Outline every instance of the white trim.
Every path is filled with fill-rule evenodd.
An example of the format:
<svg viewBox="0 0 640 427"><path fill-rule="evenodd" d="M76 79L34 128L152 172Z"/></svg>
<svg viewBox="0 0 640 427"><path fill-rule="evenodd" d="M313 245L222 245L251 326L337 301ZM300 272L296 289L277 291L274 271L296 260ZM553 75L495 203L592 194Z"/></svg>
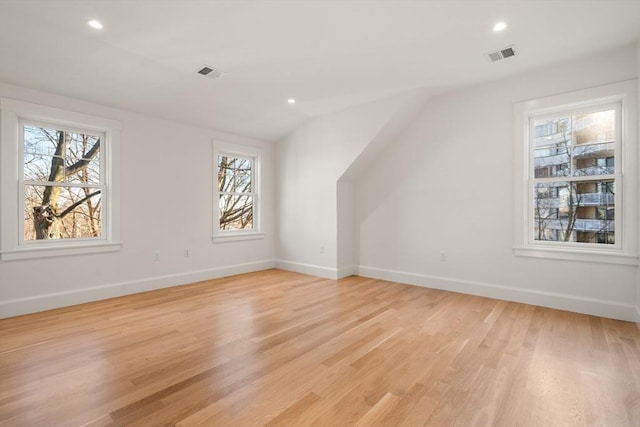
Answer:
<svg viewBox="0 0 640 427"><path fill-rule="evenodd" d="M634 79L626 81L523 102L514 105L514 241L513 251L515 255L629 265L638 265L638 176L637 109L638 80ZM621 133L620 148L616 150L616 193L623 192L621 198L616 194L616 244L611 246L584 243L578 244L569 244L562 242L547 242L531 241L531 210L529 205L532 189L530 183L529 118L564 110L602 105L621 102ZM600 177L594 176L594 181Z"/></svg>
<svg viewBox="0 0 640 427"><path fill-rule="evenodd" d="M247 231L245 232L231 232L228 234L223 234L221 233L212 237L212 242L217 243L229 242L233 241L256 240L264 239L266 233L256 232Z"/></svg>
<svg viewBox="0 0 640 427"><path fill-rule="evenodd" d="M283 260L275 260L275 267L280 269L324 278L333 280L337 280L339 277L339 273L338 269L334 268L320 266L311 264L301 263Z"/></svg>
<svg viewBox="0 0 640 427"><path fill-rule="evenodd" d="M264 260L184 273L159 276L150 278L15 299L0 301L0 318L4 318L122 296L224 277L276 268L334 280L354 274L365 277L418 286L517 302L640 323L640 307L611 301L605 301L564 294L545 292L529 289L519 289L481 282L449 278L364 266L345 267L339 270L315 265L279 260Z"/></svg>
<svg viewBox="0 0 640 427"><path fill-rule="evenodd" d="M101 300L148 291L219 278L270 269L274 267L274 263L271 259L249 263L239 264L191 272L159 276L150 278L105 285L22 298L0 301L0 318L3 318L32 313L94 301Z"/></svg>
<svg viewBox="0 0 640 427"><path fill-rule="evenodd" d="M98 131L113 130L121 130L121 125L120 121L84 113L67 110L55 107L32 103L11 98L3 97L0 100L0 108L12 111L21 117L53 124L57 123L72 127Z"/></svg>
<svg viewBox="0 0 640 427"><path fill-rule="evenodd" d="M109 243L101 242L100 243L80 244L73 245L71 244L58 246L54 245L45 247L28 247L4 251L0 251L0 257L3 261L54 257L61 256L90 254L119 251L122 246L122 242L113 242Z"/></svg>
<svg viewBox="0 0 640 427"><path fill-rule="evenodd" d="M539 258L549 258L563 260L589 262L603 263L625 265L639 265L640 261L637 256L627 255L620 252L605 252L585 250L581 251L575 248L556 248L537 246L535 247L523 248L514 247L513 251L515 255Z"/></svg>
<svg viewBox="0 0 640 427"><path fill-rule="evenodd" d="M638 308L630 304L588 298L572 295L526 289L515 288L482 282L450 278L364 266L357 266L357 272L359 276L455 292L528 304L627 321L638 321Z"/></svg>

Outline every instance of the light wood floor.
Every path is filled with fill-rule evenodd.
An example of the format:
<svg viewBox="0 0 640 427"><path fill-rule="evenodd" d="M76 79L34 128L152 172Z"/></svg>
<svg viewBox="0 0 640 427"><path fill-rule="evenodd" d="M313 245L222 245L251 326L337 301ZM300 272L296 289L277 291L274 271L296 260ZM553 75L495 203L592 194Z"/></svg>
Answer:
<svg viewBox="0 0 640 427"><path fill-rule="evenodd" d="M0 425L21 426L195 425L218 426L368 426L640 426L640 331L636 324L358 277L334 281L276 270L271 270L98 302L0 321Z"/></svg>

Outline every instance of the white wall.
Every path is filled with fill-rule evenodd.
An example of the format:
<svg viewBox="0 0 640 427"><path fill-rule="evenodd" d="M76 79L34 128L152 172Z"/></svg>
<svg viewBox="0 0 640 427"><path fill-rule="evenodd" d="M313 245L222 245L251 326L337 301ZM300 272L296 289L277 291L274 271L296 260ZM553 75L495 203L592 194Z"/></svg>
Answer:
<svg viewBox="0 0 640 427"><path fill-rule="evenodd" d="M124 294L271 267L274 257L273 148L271 144L218 132L214 130L187 126L146 116L18 87L2 83L0 92L2 96L120 120L122 124L121 141L121 235L124 243L121 252L29 260L0 262L0 316L8 316ZM266 239L216 244L211 242L212 222L211 218L213 182L211 145L213 139L258 146L264 150L263 169L264 230ZM161 261L152 261L153 250L160 250ZM182 251L187 248L191 250L191 257L185 258ZM2 199L1 203L14 203Z"/></svg>
<svg viewBox="0 0 640 427"><path fill-rule="evenodd" d="M634 78L638 76L637 49L635 44L595 56L468 89L433 97L421 114L389 148L378 156L377 164L363 172L355 183L355 215L359 253L358 271L362 275L513 300L631 320L635 317L638 297L638 267L518 257L513 255L513 138L514 132L513 103ZM446 251L447 262L439 261L441 251Z"/></svg>
<svg viewBox="0 0 640 427"><path fill-rule="evenodd" d="M340 278L354 274L357 263L356 256L357 257L355 227L355 201L354 184L349 181L339 180L337 183L337 214L337 266L338 272L337 276Z"/></svg>
<svg viewBox="0 0 640 427"><path fill-rule="evenodd" d="M434 287L438 287L626 318L630 310L640 312L640 271L636 267L518 258L512 255L513 103L636 77L640 46L630 46L589 58L433 98L415 120L409 121L426 97L424 92L395 97L309 121L273 148L266 143L189 126L5 84L0 85L0 95L122 120L122 233L124 244L122 252L0 263L0 315L6 316L241 272L277 266L333 278L349 273L355 267L360 274ZM211 244L211 140L215 138L264 148L265 240ZM448 251L448 262L439 262L440 250ZM151 254L158 249L162 260L153 263ZM181 255L186 247L193 251L190 259Z"/></svg>
<svg viewBox="0 0 640 427"><path fill-rule="evenodd" d="M276 202L277 222L276 265L282 268L330 278L351 274L353 261L352 215L348 212L349 200L343 196L349 194L349 184L337 182L367 147L383 145L389 129L395 129L397 125L426 95L420 92L397 96L333 114L310 120L276 145ZM338 213L338 186L346 207ZM338 231L339 218L341 223L339 236Z"/></svg>
<svg viewBox="0 0 640 427"><path fill-rule="evenodd" d="M640 323L640 265L637 272L637 289L636 312L636 322ZM640 40L636 43L637 73L640 78ZM638 108L638 123L640 127L640 108ZM638 98L640 101L640 85L639 83L638 92ZM638 201L638 212L640 212L640 198ZM639 228L638 242L640 242L640 230ZM639 179L638 188L640 188L640 174L638 178ZM640 147L640 145L640 134L638 143ZM639 163L640 165L640 158ZM640 157L640 151L639 154Z"/></svg>

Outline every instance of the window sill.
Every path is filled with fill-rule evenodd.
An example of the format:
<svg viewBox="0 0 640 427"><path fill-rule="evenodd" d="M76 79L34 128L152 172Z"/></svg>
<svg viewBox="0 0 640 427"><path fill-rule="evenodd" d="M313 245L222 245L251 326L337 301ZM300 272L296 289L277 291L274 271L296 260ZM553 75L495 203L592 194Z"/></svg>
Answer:
<svg viewBox="0 0 640 427"><path fill-rule="evenodd" d="M0 260L4 261L43 258L63 256L74 255L79 255L120 251L123 243L103 243L79 244L51 245L36 247L28 247L4 251L0 252Z"/></svg>
<svg viewBox="0 0 640 427"><path fill-rule="evenodd" d="M591 262L624 265L630 265L635 266L639 265L639 260L638 256L629 255L618 252L610 252L590 250L570 249L561 249L542 247L530 248L514 247L513 251L516 256L557 259L574 261Z"/></svg>
<svg viewBox="0 0 640 427"><path fill-rule="evenodd" d="M238 241L251 240L255 240L264 239L265 234L260 232L235 232L237 233L222 234L216 235L212 237L212 243L220 243Z"/></svg>

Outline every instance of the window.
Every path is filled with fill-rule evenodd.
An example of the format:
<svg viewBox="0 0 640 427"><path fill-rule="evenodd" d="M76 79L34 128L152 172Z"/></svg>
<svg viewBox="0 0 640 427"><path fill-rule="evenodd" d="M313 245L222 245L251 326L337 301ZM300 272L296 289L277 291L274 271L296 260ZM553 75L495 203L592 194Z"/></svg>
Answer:
<svg viewBox="0 0 640 427"><path fill-rule="evenodd" d="M531 159L533 195L533 240L544 241L603 244L615 244L615 220L597 217L596 213L600 210L615 211L616 204L615 185L620 175L615 172L615 158L620 149L620 131L621 103L616 103L583 110L574 110L529 117L530 127L533 131L529 138L529 155ZM548 129L550 124L555 133L546 133L540 138L538 128ZM613 236L603 242L599 237L602 233ZM549 214L552 208L558 210L558 217ZM602 193L602 187L611 190ZM548 173L550 169L556 173Z"/></svg>
<svg viewBox="0 0 640 427"><path fill-rule="evenodd" d="M100 147L104 144L105 136L103 132L76 130L59 126L31 121L21 121L19 129L22 153L19 168L23 172L20 177L21 227L22 244L36 240L61 239L99 239L103 238L102 216L103 202L102 195L106 193L105 178L100 166Z"/></svg>
<svg viewBox="0 0 640 427"><path fill-rule="evenodd" d="M65 255L119 250L118 178L113 162L119 150L119 123L112 120L14 100L2 98L2 185L0 189L3 201L0 224L2 235L0 255L3 260Z"/></svg>
<svg viewBox="0 0 640 427"><path fill-rule="evenodd" d="M253 230L254 200L255 196L252 185L254 181L253 172L254 159L219 153L217 160L218 173L217 179L219 202L219 230Z"/></svg>
<svg viewBox="0 0 640 427"><path fill-rule="evenodd" d="M214 209L213 240L217 242L235 240L262 238L264 234L260 233L259 174L260 150L251 147L219 142L214 142L215 186Z"/></svg>
<svg viewBox="0 0 640 427"><path fill-rule="evenodd" d="M516 188L515 253L518 255L637 264L637 144L625 142L636 140L636 106L637 86L633 81L516 104L516 182L520 183Z"/></svg>

